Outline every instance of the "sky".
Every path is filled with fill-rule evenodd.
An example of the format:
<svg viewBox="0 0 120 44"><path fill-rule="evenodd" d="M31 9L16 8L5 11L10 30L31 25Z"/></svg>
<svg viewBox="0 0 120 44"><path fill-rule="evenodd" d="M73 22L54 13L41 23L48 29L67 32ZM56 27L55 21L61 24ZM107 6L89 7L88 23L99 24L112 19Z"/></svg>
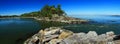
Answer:
<svg viewBox="0 0 120 44"><path fill-rule="evenodd" d="M56 5L61 4L62 7L61 8L69 15L76 15L74 14L79 15L84 15L82 14L91 15L120 15L120 1L118 0L0 0L0 15L20 15L24 13L27 13L35 11L39 11L43 6L47 4L50 5L54 5L58 6Z"/></svg>

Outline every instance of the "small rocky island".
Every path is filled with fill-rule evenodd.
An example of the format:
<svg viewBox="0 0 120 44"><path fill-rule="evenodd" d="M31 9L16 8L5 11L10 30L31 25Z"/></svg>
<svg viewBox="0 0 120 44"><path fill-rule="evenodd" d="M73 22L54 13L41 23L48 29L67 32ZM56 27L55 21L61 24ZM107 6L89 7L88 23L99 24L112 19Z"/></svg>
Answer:
<svg viewBox="0 0 120 44"><path fill-rule="evenodd" d="M78 33L74 33L71 31L58 27L49 27L51 28L47 28L43 30L41 30L36 34L32 36L32 37L27 39L24 43L25 44L120 44L119 36L120 38L120 36L114 35L114 32L110 31L111 32L106 32L105 34L101 34L99 35L94 31L90 31L87 33L80 32Z"/></svg>
<svg viewBox="0 0 120 44"><path fill-rule="evenodd" d="M42 21L40 20L45 21L52 21L65 23L72 24L76 24L87 23L88 21L89 20L85 20L71 17L67 16L67 15L64 10L61 9L61 5L56 5L58 6L52 5L53 6L46 5L39 11L31 12L29 13L25 13L21 15L22 18L26 18L24 17L28 18L31 17L29 18L34 18L34 19L38 20Z"/></svg>
<svg viewBox="0 0 120 44"><path fill-rule="evenodd" d="M54 14L50 20L49 17L39 17L41 18L35 17L34 19L42 21L49 21L60 22L70 24L81 24L89 22L87 21L89 20L85 20L74 18L66 16L61 16L55 15L54 17Z"/></svg>

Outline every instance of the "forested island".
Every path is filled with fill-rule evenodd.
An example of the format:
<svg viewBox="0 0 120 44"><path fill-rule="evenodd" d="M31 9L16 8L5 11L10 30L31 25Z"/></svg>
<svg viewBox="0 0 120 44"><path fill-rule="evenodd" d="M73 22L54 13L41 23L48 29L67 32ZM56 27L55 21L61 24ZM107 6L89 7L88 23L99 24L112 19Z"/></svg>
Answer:
<svg viewBox="0 0 120 44"><path fill-rule="evenodd" d="M37 20L51 21L55 21L59 22L70 23L76 24L80 23L78 24L83 23L87 23L89 21L80 19L67 16L67 12L66 14L64 10L62 10L61 5L56 5L58 6L52 5L53 6L46 5L39 11L38 11L27 13L22 14L20 17L32 17L36 19Z"/></svg>
<svg viewBox="0 0 120 44"><path fill-rule="evenodd" d="M62 9L60 4L59 3L56 7L55 5L49 6L51 5L46 5L38 11L31 12L27 13L24 13L18 16L17 15L5 16L0 16L0 18L17 18L15 17L20 18L33 18L37 20L49 21L62 22L70 24L73 23L71 24L76 24L87 23L88 21L89 20L84 20L77 18L75 18L67 16L67 13L63 10Z"/></svg>
<svg viewBox="0 0 120 44"><path fill-rule="evenodd" d="M38 11L27 13L22 14L21 17L49 17L50 18L54 15L63 16L67 14L61 9L61 5L56 5L58 6L52 5L53 6L46 5L39 11Z"/></svg>
<svg viewBox="0 0 120 44"><path fill-rule="evenodd" d="M7 16L7 15L4 16L0 15L0 18L7 17L49 17L50 18L54 15L63 16L67 14L61 9L61 5L57 5L57 8L55 5L49 6L50 5L45 5L40 11L36 11L27 13L24 13L19 16L15 15L11 15Z"/></svg>

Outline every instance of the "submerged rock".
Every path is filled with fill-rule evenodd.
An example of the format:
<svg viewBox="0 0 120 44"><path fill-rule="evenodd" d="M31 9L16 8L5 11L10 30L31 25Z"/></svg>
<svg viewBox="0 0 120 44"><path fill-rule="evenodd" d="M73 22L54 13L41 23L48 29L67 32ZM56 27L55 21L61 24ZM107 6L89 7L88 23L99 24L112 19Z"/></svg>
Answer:
<svg viewBox="0 0 120 44"><path fill-rule="evenodd" d="M51 28L47 28L43 30L39 31L39 33L35 34L35 35L25 41L24 44L120 44L120 40L118 40L114 41L113 38L117 36L113 34L115 33L111 31L110 32L106 32L106 34L103 34L99 35L94 31L90 31L87 33L79 32L81 33L74 33L71 31L67 30L57 27L49 27Z"/></svg>

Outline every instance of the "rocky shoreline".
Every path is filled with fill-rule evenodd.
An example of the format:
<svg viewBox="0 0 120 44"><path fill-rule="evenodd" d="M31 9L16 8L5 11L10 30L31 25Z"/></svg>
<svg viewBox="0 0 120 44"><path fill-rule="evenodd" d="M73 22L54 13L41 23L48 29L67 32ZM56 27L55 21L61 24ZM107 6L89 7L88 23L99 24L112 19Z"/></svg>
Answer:
<svg viewBox="0 0 120 44"><path fill-rule="evenodd" d="M79 32L81 33L74 33L71 31L58 27L49 27L51 28L47 28L43 30L41 30L36 34L32 36L32 37L27 39L24 43L25 44L120 44L119 36L113 34L115 33L111 31L109 32L104 33L106 34L102 34L98 35L95 31L90 31L87 33ZM117 40L113 40L116 38L117 38Z"/></svg>
<svg viewBox="0 0 120 44"><path fill-rule="evenodd" d="M85 20L76 18L65 16L59 16L56 14L54 15L50 18L51 17L6 17L0 18L0 19L13 18L31 18L41 21L49 21L60 22L70 24L79 24L88 23L88 20Z"/></svg>
<svg viewBox="0 0 120 44"><path fill-rule="evenodd" d="M35 17L34 19L38 20L49 21L53 21L65 23L72 24L79 24L88 23L88 20L86 20L75 18L70 17L66 16L58 16L54 15L54 16L51 17L53 18L45 17Z"/></svg>

